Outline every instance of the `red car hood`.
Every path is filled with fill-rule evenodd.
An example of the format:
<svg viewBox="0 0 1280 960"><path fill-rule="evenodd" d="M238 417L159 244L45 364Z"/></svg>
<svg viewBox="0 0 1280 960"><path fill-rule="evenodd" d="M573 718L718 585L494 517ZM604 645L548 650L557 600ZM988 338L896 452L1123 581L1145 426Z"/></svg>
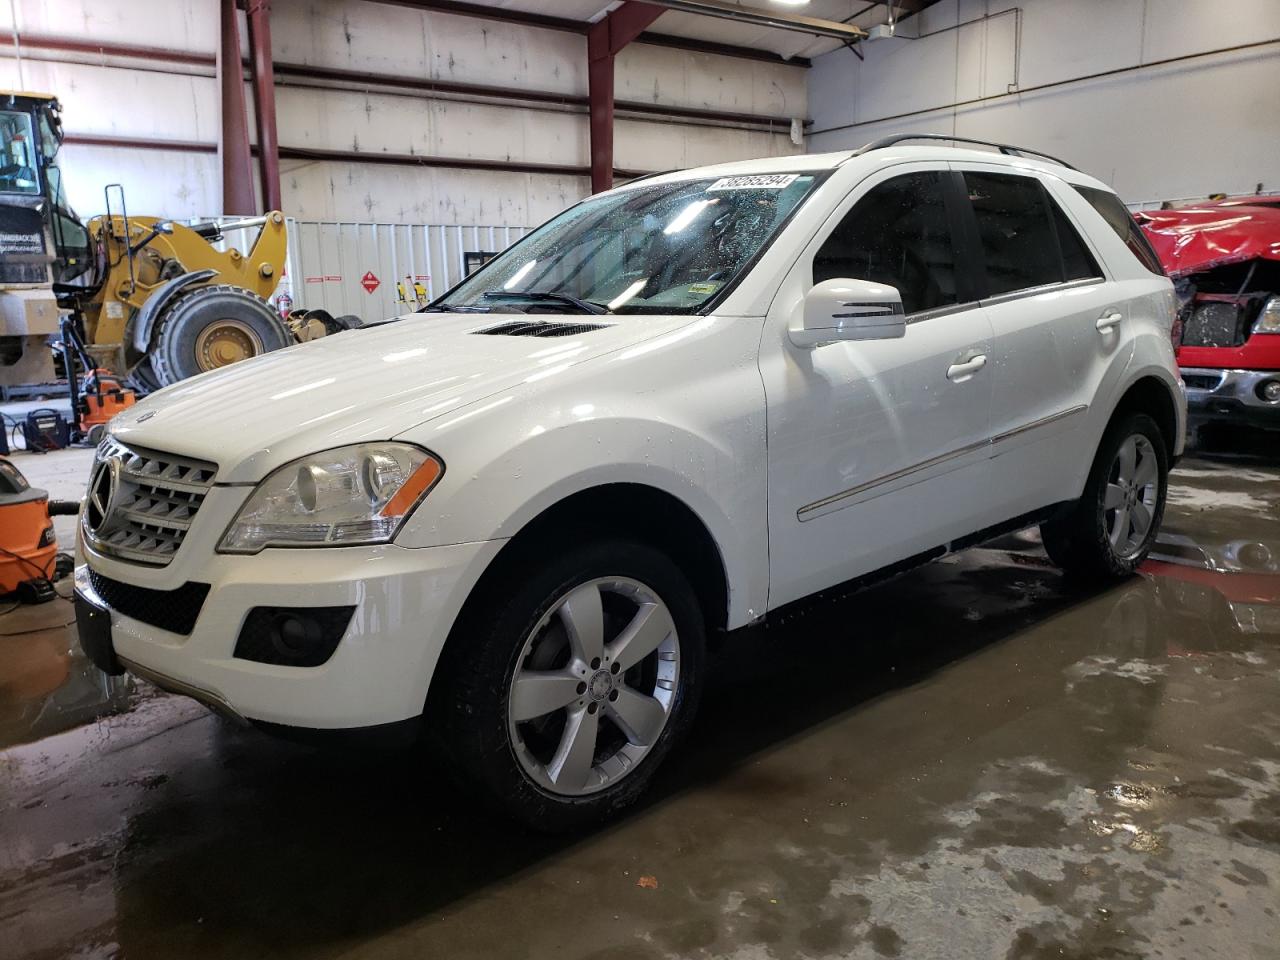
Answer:
<svg viewBox="0 0 1280 960"><path fill-rule="evenodd" d="M1220 265L1260 258L1280 261L1280 209L1262 206L1206 204L1202 206L1165 210L1138 211L1134 216L1143 229L1169 275L1177 277L1206 270Z"/></svg>

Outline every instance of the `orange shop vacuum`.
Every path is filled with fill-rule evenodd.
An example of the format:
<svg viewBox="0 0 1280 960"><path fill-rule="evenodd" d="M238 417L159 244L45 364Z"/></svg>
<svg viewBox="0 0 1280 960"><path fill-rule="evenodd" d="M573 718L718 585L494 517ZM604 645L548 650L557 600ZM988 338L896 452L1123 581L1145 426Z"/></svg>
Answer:
<svg viewBox="0 0 1280 960"><path fill-rule="evenodd" d="M53 582L69 570L70 557L59 558L55 533L51 517L57 515L75 515L80 505L73 501L51 501L46 491L30 486L20 471L8 460L0 458L0 601L15 601L23 603L40 603L56 598Z"/></svg>

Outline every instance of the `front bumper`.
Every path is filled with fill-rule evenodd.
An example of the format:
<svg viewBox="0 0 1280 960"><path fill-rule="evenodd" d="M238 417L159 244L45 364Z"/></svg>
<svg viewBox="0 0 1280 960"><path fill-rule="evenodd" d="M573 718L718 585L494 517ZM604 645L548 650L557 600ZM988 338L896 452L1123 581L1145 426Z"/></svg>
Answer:
<svg viewBox="0 0 1280 960"><path fill-rule="evenodd" d="M1259 385L1270 380L1280 380L1280 371L1263 371L1239 369L1199 368L1182 368L1181 374L1187 385L1186 390L1189 419L1194 423L1226 422L1280 430L1280 402L1267 402L1258 393Z"/></svg>
<svg viewBox="0 0 1280 960"><path fill-rule="evenodd" d="M231 717L297 727L338 730L404 721L421 713L440 651L468 593L504 541L489 541L419 549L384 546L265 550L254 556L206 555L205 563L193 564L189 553L179 568L210 587L189 635L171 632L111 610L111 652L126 669L167 689L190 696ZM232 654L247 613L257 606L319 607L353 605L356 611L331 658L318 667L279 666L236 658ZM170 568L150 569L95 553L82 542L78 544L77 591L102 606L84 566L111 580L155 590L180 586Z"/></svg>

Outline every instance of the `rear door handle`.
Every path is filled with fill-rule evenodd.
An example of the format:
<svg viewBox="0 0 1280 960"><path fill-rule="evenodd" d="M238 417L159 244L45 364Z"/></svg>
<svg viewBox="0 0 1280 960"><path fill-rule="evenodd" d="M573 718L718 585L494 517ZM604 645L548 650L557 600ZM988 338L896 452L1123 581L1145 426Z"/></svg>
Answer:
<svg viewBox="0 0 1280 960"><path fill-rule="evenodd" d="M1106 332L1111 330L1120 324L1123 318L1121 313L1117 311L1108 311L1098 318L1094 325L1099 332Z"/></svg>
<svg viewBox="0 0 1280 960"><path fill-rule="evenodd" d="M964 362L952 364L947 368L946 375L949 380L956 381L965 379L981 370L986 365L987 359L986 355L979 354Z"/></svg>

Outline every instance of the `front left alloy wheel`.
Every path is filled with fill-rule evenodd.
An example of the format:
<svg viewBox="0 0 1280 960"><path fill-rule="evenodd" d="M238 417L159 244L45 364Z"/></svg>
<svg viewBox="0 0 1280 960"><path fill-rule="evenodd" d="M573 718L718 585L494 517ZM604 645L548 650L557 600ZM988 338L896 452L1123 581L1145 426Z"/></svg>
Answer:
<svg viewBox="0 0 1280 960"><path fill-rule="evenodd" d="M481 790L521 821L542 830L565 830L599 821L638 799L659 763L691 723L700 685L704 626L696 596L680 569L662 553L644 544L617 540L587 544L569 551L530 573L507 601L492 596L474 611L463 634L454 638L447 668L447 739L457 761Z"/></svg>

